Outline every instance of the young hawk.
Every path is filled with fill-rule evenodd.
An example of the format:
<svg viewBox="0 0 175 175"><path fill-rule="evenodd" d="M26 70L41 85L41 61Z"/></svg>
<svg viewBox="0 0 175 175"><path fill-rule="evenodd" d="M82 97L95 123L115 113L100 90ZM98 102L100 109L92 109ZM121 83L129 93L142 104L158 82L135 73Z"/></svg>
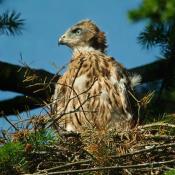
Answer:
<svg viewBox="0 0 175 175"><path fill-rule="evenodd" d="M61 78L57 82L53 99L53 114L59 127L68 131L75 131L80 132L85 129L91 127L99 129L106 128L126 129L132 120L133 116L127 92L132 91L132 82L135 78L131 79L128 75L127 71L123 68L123 66L111 57L105 54L105 50L107 46L104 32L101 32L99 28L90 20L84 20L79 22L65 32L59 39L59 43L68 46L74 51L67 70Z"/></svg>

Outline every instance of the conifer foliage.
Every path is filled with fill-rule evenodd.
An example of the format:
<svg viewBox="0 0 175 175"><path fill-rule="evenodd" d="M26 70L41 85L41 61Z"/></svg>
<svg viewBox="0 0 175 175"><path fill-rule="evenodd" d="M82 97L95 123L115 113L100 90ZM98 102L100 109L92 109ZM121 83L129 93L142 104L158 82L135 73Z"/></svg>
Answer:
<svg viewBox="0 0 175 175"><path fill-rule="evenodd" d="M15 11L5 11L4 13L0 14L0 35L4 34L9 35L17 35L22 33L22 29L24 28L24 19L21 18L21 13L19 13Z"/></svg>

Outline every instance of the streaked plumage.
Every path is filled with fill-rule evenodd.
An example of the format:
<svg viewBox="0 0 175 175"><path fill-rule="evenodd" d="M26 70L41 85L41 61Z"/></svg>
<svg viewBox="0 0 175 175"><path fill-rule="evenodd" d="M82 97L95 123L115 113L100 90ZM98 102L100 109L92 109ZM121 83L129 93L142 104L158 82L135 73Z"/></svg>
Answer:
<svg viewBox="0 0 175 175"><path fill-rule="evenodd" d="M119 130L128 128L129 125L133 118L128 98L128 91L132 91L131 85L131 81L126 70L115 60L105 54L106 44L106 39L104 34L91 20L84 20L71 27L59 40L60 44L64 44L73 49L73 55L67 70L62 77L61 77L56 85L55 93L53 99L53 114L55 118L58 118L57 122L58 126L67 130L68 131L76 131L81 132L84 128L94 127L98 129L103 128L115 128Z"/></svg>

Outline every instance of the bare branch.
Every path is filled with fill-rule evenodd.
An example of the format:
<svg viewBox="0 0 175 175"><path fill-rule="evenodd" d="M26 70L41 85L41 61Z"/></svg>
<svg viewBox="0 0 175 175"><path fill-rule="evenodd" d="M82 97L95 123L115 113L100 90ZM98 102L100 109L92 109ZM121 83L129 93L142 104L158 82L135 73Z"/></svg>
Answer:
<svg viewBox="0 0 175 175"><path fill-rule="evenodd" d="M9 99L0 101L0 117L11 115L17 114L22 112L30 110L41 107L43 103L40 100L40 104L35 98L24 96L16 96L16 97Z"/></svg>
<svg viewBox="0 0 175 175"><path fill-rule="evenodd" d="M70 174L68 173L72 174L79 173L89 172L96 171L111 170L116 170L127 169L131 169L135 168L134 169L138 168L141 169L139 168L151 167L155 167L160 165L164 165L168 164L173 163L175 162L175 159L173 159L171 160L159 162L147 163L132 165L115 166L103 167L91 168L87 169L71 170L64 171L52 172L48 172L48 175L52 175L65 174Z"/></svg>

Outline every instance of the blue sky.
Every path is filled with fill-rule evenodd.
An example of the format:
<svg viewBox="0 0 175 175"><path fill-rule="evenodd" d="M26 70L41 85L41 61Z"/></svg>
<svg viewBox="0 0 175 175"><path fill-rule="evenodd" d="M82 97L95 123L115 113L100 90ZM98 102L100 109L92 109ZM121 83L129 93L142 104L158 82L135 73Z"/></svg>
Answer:
<svg viewBox="0 0 175 175"><path fill-rule="evenodd" d="M30 66L34 68L40 68L45 69L53 73L57 71L53 64L56 64L58 68L62 66L68 62L71 56L71 52L69 48L62 46L58 47L57 42L59 36L63 34L66 29L80 20L89 18L96 22L97 25L106 33L108 44L108 54L114 57L126 67L129 68L134 67L151 62L158 56L159 50L157 49L147 51L142 49L142 48L137 42L137 37L144 27L144 23L133 24L132 22L128 20L127 14L128 10L138 7L142 0L107 0L109 1L101 0L5 0L3 4L0 5L0 14L7 10L16 10L17 12L21 12L22 16L26 21L25 28L22 35L13 37L9 37L4 35L0 36L0 60L16 64L20 64L20 54L22 54L23 60L25 62ZM15 95L12 93L0 92L0 100Z"/></svg>

